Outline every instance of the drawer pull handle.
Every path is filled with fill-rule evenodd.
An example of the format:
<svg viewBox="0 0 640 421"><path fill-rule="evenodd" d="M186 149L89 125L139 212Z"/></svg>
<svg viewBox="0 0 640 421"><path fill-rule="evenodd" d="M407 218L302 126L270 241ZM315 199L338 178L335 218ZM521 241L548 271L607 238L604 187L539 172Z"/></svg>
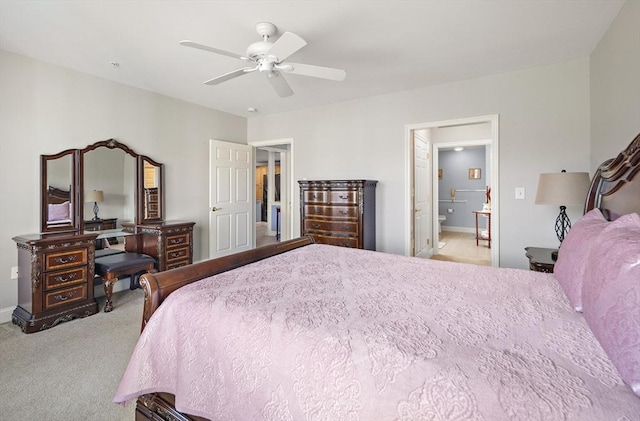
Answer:
<svg viewBox="0 0 640 421"><path fill-rule="evenodd" d="M342 195L337 196L341 199L345 200L349 198L349 196L344 194L340 194Z"/></svg>
<svg viewBox="0 0 640 421"><path fill-rule="evenodd" d="M339 214L344 215L348 215L349 213L349 212L345 210L341 210L340 209Z"/></svg>
<svg viewBox="0 0 640 421"><path fill-rule="evenodd" d="M311 197L312 199L316 199L316 200L321 198L323 196L319 194L312 194Z"/></svg>
<svg viewBox="0 0 640 421"><path fill-rule="evenodd" d="M180 237L181 238L170 239L169 241L172 245L176 244L180 244L180 243L184 242L184 238Z"/></svg>
<svg viewBox="0 0 640 421"><path fill-rule="evenodd" d="M64 264L75 261L77 256L75 255L69 255L71 256L63 257L58 257L54 258L55 263Z"/></svg>
<svg viewBox="0 0 640 421"><path fill-rule="evenodd" d="M71 292L70 291L67 295L63 294L59 294L54 296L55 299L59 301L65 301L70 298L73 298L76 294L75 290Z"/></svg>
<svg viewBox="0 0 640 421"><path fill-rule="evenodd" d="M179 252L173 252L172 254L171 252L169 256L172 258L179 257L183 254Z"/></svg>
<svg viewBox="0 0 640 421"><path fill-rule="evenodd" d="M59 282L67 282L67 281L75 279L77 275L77 273L72 273L65 276L56 276L54 279L54 281Z"/></svg>
<svg viewBox="0 0 640 421"><path fill-rule="evenodd" d="M313 228L319 229L321 226L322 225L315 223L317 224L312 224Z"/></svg>

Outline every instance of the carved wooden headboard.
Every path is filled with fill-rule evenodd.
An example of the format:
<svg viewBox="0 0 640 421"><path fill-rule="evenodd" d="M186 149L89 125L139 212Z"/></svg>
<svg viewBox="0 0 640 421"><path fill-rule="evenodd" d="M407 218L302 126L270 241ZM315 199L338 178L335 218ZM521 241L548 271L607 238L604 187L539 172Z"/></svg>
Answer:
<svg viewBox="0 0 640 421"><path fill-rule="evenodd" d="M594 174L585 205L585 212L597 207L601 209L604 216L609 220L613 220L622 215L635 212L640 213L640 167L640 134L638 134L632 142L620 153L615 158L605 161Z"/></svg>
<svg viewBox="0 0 640 421"><path fill-rule="evenodd" d="M47 192L47 203L52 204L60 204L70 200L70 190L65 190L59 189L55 187L49 186Z"/></svg>

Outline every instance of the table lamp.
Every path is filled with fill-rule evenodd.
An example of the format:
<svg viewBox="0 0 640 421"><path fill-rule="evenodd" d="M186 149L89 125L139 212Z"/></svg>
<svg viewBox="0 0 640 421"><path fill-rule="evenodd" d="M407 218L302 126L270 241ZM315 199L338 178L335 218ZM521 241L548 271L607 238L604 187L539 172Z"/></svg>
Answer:
<svg viewBox="0 0 640 421"><path fill-rule="evenodd" d="M98 216L99 208L97 202L104 202L104 196L103 191L99 190L88 191L85 195L85 202L94 202L93 210L94 214L94 221L100 220Z"/></svg>
<svg viewBox="0 0 640 421"><path fill-rule="evenodd" d="M556 235L561 244L571 226L571 222L566 212L566 206L573 206L584 205L590 184L589 174L585 172L567 172L563 170L559 173L544 173L540 174L535 202L536 204L551 205L555 205L560 207L560 213L556 219L555 226ZM557 257L557 250L554 255Z"/></svg>

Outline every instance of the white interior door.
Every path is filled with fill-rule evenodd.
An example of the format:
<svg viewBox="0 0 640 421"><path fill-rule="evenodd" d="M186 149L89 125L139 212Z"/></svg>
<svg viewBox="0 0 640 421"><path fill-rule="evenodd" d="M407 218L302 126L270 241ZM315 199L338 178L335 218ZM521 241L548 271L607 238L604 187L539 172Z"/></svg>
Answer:
<svg viewBox="0 0 640 421"><path fill-rule="evenodd" d="M210 162L209 229L210 235L209 242L210 258L216 258L253 248L254 224L254 199L255 195L253 153L253 147L245 145L211 139L210 144Z"/></svg>
<svg viewBox="0 0 640 421"><path fill-rule="evenodd" d="M428 131L415 131L414 136L414 223L414 255L422 257L430 257L432 253L430 244L432 221L431 214L430 187L431 185L429 163L429 150Z"/></svg>

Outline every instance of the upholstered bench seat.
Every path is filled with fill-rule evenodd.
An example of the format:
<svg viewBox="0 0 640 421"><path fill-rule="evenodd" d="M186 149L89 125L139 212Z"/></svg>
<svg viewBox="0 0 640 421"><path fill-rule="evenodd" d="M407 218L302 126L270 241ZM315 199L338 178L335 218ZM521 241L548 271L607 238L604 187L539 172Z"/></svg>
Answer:
<svg viewBox="0 0 640 421"><path fill-rule="evenodd" d="M106 312L112 311L113 307L112 297L113 285L118 279L127 276L131 278L130 285L130 289L136 289L139 285L139 276L148 272L155 272L156 263L155 259L145 254L123 252L99 257L95 258L95 274L102 279L104 287L106 299L104 310Z"/></svg>

